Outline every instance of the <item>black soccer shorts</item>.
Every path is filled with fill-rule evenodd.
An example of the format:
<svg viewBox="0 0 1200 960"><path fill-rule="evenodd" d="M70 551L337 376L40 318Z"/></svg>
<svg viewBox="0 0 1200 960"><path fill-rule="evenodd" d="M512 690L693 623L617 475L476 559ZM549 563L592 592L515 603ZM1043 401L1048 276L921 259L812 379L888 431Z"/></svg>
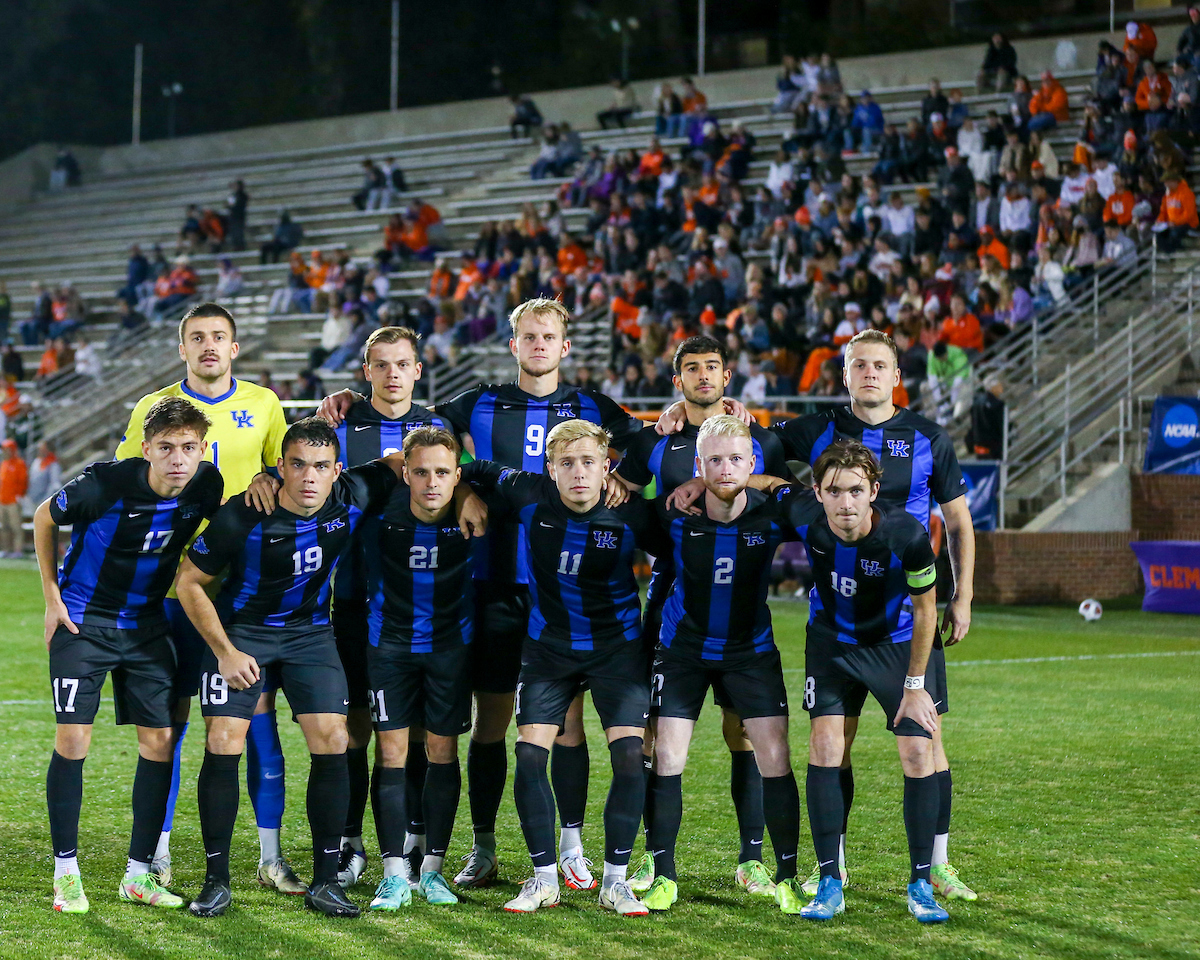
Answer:
<svg viewBox="0 0 1200 960"><path fill-rule="evenodd" d="M79 634L73 634L61 625L50 638L49 667L56 722L66 724L92 724L98 711L101 692L107 674L112 674L116 723L158 728L170 727L172 720L172 688L176 666L175 653L164 622L161 626L139 629L115 629L79 624Z"/></svg>
<svg viewBox="0 0 1200 960"><path fill-rule="evenodd" d="M568 709L573 699L585 689L590 689L592 701L604 729L620 726L644 728L649 715L649 686L645 678L644 655L638 641L616 641L592 650L576 650L556 643L526 639L516 694L516 719L518 726L532 724L551 724L557 726L561 735Z"/></svg>
<svg viewBox="0 0 1200 960"><path fill-rule="evenodd" d="M368 616L369 610L367 603L358 598L335 598L332 614L333 629L338 653L346 676L351 709L367 709L369 705L369 692L367 649L369 642Z"/></svg>
<svg viewBox="0 0 1200 960"><path fill-rule="evenodd" d="M206 642L187 616L177 598L166 598L164 602L164 609L170 628L170 638L176 654L177 664L173 688L173 700L188 700L200 692L201 666L208 649ZM277 691L280 686L278 670L268 670L262 690L268 693Z"/></svg>
<svg viewBox="0 0 1200 960"><path fill-rule="evenodd" d="M775 649L716 660L702 659L699 652L677 642L671 647L659 646L654 666L652 693L652 711L655 716L695 720L699 718L709 687L721 694L719 705L730 707L743 719L789 715L786 689L779 652Z"/></svg>
<svg viewBox="0 0 1200 960"><path fill-rule="evenodd" d="M460 644L446 651L414 654L406 645L394 645L382 640L379 646L368 645L366 655L370 681L369 694L373 721L378 731L390 731L418 726L437 736L452 737L467 733L472 725L471 699L470 644Z"/></svg>
<svg viewBox="0 0 1200 960"><path fill-rule="evenodd" d="M202 663L200 693L202 716L227 716L250 720L267 676L275 668L278 672L282 687L294 715L318 713L346 714L349 706L347 684L331 629L327 627L291 628L259 627L230 633L230 640L237 649L254 657L260 668L259 680L249 688L239 691L231 689L219 672L216 656L208 649Z"/></svg>
<svg viewBox="0 0 1200 960"><path fill-rule="evenodd" d="M804 690L804 705L811 718L834 715L847 716L847 702L861 709L868 691L884 710L887 729L898 736L932 737L929 733L912 719L904 718L899 725L893 726L893 721L902 701L911 652L911 641L865 645L847 644L809 630L806 647L806 676ZM936 669L927 669L925 687L937 707L944 699Z"/></svg>
<svg viewBox="0 0 1200 960"><path fill-rule="evenodd" d="M471 665L471 685L473 690L486 693L512 693L516 690L522 663L522 650L529 628L530 598L526 585L484 582L475 583L475 619L473 640L469 646Z"/></svg>
<svg viewBox="0 0 1200 960"><path fill-rule="evenodd" d="M949 712L946 679L946 664L944 650L941 639L935 637L927 668L927 677L932 676L932 680L926 679L930 689L935 689L934 683L943 696L936 703L936 708L939 715ZM865 686L860 685L847 692L843 702L845 716L859 718L869 692Z"/></svg>

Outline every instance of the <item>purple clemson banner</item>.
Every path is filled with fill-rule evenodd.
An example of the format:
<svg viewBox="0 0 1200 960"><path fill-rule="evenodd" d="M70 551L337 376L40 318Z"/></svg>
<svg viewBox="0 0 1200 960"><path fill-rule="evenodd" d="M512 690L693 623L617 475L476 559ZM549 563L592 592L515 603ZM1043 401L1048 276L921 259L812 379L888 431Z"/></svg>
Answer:
<svg viewBox="0 0 1200 960"><path fill-rule="evenodd" d="M1141 541L1130 543L1140 565L1146 588L1142 609L1146 611L1200 614L1200 541Z"/></svg>

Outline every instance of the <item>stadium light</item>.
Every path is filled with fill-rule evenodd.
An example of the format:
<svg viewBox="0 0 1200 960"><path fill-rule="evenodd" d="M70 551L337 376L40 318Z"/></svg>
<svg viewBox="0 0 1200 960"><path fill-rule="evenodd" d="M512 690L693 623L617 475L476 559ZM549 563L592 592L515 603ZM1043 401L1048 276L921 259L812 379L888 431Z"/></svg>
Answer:
<svg viewBox="0 0 1200 960"><path fill-rule="evenodd" d="M162 86L162 94L167 101L168 105L168 114L167 137L172 139L175 135L176 119L176 101L183 91L183 85L177 81Z"/></svg>
<svg viewBox="0 0 1200 960"><path fill-rule="evenodd" d="M620 35L622 44L620 76L623 82L629 82L629 56L632 32L640 29L640 23L637 18L630 16L623 22L616 18L610 19L610 26L613 32Z"/></svg>

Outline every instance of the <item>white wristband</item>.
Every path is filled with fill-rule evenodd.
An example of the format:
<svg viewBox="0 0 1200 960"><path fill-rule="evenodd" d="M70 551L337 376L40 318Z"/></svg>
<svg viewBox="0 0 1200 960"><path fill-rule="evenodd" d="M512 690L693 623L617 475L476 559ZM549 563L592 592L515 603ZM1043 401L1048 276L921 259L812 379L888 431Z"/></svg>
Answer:
<svg viewBox="0 0 1200 960"><path fill-rule="evenodd" d="M922 676L906 676L904 685L906 689L918 690L919 689L924 689L925 685L925 678L923 674Z"/></svg>

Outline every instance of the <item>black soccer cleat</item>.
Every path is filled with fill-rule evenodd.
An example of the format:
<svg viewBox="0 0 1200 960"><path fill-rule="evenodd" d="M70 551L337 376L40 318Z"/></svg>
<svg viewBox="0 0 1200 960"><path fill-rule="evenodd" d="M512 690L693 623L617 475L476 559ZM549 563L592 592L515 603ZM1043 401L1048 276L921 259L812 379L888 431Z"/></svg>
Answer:
<svg viewBox="0 0 1200 960"><path fill-rule="evenodd" d="M232 895L229 880L210 876L206 878L200 893L189 905L190 912L199 917L213 917L223 915L229 908L232 902Z"/></svg>
<svg viewBox="0 0 1200 960"><path fill-rule="evenodd" d="M344 891L335 879L318 882L314 882L305 896L305 907L328 916L339 917L358 917L361 911L359 907L348 899Z"/></svg>

